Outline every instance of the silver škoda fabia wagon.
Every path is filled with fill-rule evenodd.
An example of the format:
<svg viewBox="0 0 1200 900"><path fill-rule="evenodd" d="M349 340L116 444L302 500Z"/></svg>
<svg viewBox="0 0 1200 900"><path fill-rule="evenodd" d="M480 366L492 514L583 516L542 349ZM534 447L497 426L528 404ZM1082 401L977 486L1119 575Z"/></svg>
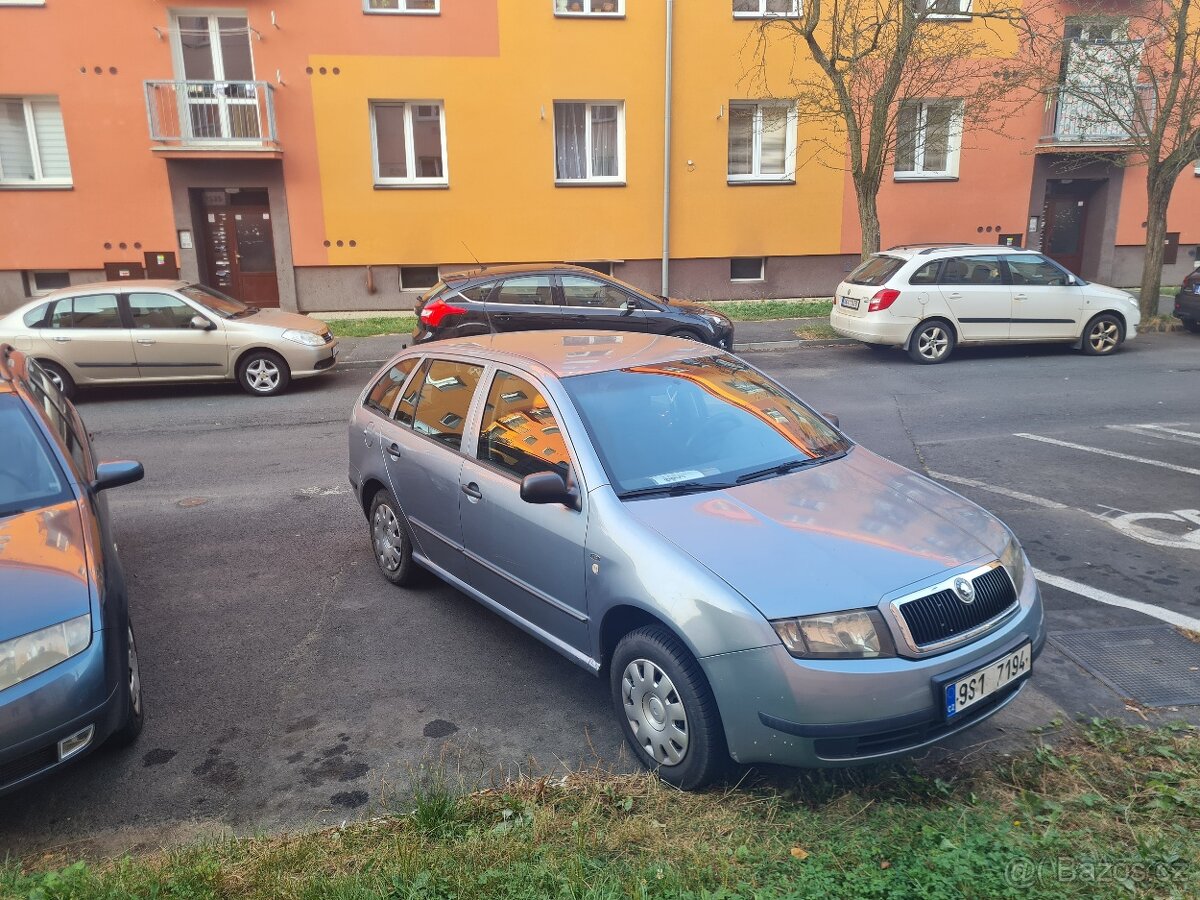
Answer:
<svg viewBox="0 0 1200 900"><path fill-rule="evenodd" d="M789 392L734 355L686 340L639 334L542 331L447 341L405 350L373 377L354 407L349 428L350 478L369 525L371 546L384 577L398 585L410 584L418 567L427 569L609 683L617 719L639 759L671 784L696 789L717 777L729 761L807 766L845 765L906 753L985 719L1014 700L1044 643L1043 609L1030 566L1012 533L988 512L935 483L858 446Z"/></svg>

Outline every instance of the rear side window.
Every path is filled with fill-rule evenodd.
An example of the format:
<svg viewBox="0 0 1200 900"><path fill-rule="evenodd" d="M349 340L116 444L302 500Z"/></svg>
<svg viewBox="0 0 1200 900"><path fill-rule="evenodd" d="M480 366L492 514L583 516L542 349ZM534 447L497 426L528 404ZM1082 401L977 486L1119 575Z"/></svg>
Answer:
<svg viewBox="0 0 1200 900"><path fill-rule="evenodd" d="M25 313L23 317L24 326L31 328L36 328L43 327L50 304L48 303L43 303Z"/></svg>
<svg viewBox="0 0 1200 900"><path fill-rule="evenodd" d="M939 283L955 285L997 285L1002 283L999 257L994 256L973 256L948 259L944 261Z"/></svg>
<svg viewBox="0 0 1200 900"><path fill-rule="evenodd" d="M418 362L418 357L412 357L401 361L381 377L372 388L365 401L364 406L386 417L390 416L405 381Z"/></svg>
<svg viewBox="0 0 1200 900"><path fill-rule="evenodd" d="M936 284L940 261L933 261L923 265L914 272L909 280L910 284L915 285Z"/></svg>
<svg viewBox="0 0 1200 900"><path fill-rule="evenodd" d="M491 281L469 287L456 292L468 300L475 302L485 302L495 285L495 281Z"/></svg>
<svg viewBox="0 0 1200 900"><path fill-rule="evenodd" d="M421 382L412 424L414 431L432 438L456 451L460 450L467 414L476 388L483 372L483 366L446 360L436 360L428 367Z"/></svg>
<svg viewBox="0 0 1200 900"><path fill-rule="evenodd" d="M49 320L49 328L124 328L118 309L117 298L115 294L103 294L60 299L55 305Z"/></svg>
<svg viewBox="0 0 1200 900"><path fill-rule="evenodd" d="M849 283L870 286L880 286L887 282L904 264L904 259L883 255L877 255L864 262L851 273L846 279Z"/></svg>
<svg viewBox="0 0 1200 900"><path fill-rule="evenodd" d="M552 290L550 276L536 275L534 276L523 276L506 279L492 298L492 302L499 303L525 305L553 305Z"/></svg>

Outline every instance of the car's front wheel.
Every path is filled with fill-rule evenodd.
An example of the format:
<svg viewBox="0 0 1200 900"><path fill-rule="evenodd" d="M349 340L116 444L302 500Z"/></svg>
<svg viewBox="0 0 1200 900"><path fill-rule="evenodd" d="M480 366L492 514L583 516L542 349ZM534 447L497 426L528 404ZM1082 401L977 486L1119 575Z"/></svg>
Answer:
<svg viewBox="0 0 1200 900"><path fill-rule="evenodd" d="M719 777L728 768L729 758L716 701L696 661L685 647L663 626L644 626L625 635L614 650L610 668L610 684L614 709L628 742L643 765L656 772L663 781L686 790L700 789Z"/></svg>
<svg viewBox="0 0 1200 900"><path fill-rule="evenodd" d="M126 711L122 723L109 739L111 744L118 747L130 745L140 735L144 724L144 706L139 664L134 633L131 621L127 625L126 664L124 668L125 677Z"/></svg>
<svg viewBox="0 0 1200 900"><path fill-rule="evenodd" d="M375 558L381 572L386 579L397 586L407 586L413 584L418 574L417 565L412 558L412 545L408 528L398 504L390 492L384 489L377 492L372 501L369 515L372 545Z"/></svg>
<svg viewBox="0 0 1200 900"><path fill-rule="evenodd" d="M290 370L284 359L277 354L266 350L254 350L242 358L238 366L237 373L239 384L247 393L257 396L272 396L285 390L290 382Z"/></svg>
<svg viewBox="0 0 1200 900"><path fill-rule="evenodd" d="M39 363L50 379L67 399L74 399L76 395L76 386L70 375L62 367L55 363L39 359Z"/></svg>
<svg viewBox="0 0 1200 900"><path fill-rule="evenodd" d="M934 364L943 362L949 357L954 347L955 341L953 331L946 322L939 320L932 320L921 324L911 336L908 351L911 359L920 364Z"/></svg>
<svg viewBox="0 0 1200 900"><path fill-rule="evenodd" d="M1092 319L1085 328L1082 346L1085 353L1089 355L1110 355L1123 343L1124 335L1123 325L1117 317L1111 314L1101 314Z"/></svg>

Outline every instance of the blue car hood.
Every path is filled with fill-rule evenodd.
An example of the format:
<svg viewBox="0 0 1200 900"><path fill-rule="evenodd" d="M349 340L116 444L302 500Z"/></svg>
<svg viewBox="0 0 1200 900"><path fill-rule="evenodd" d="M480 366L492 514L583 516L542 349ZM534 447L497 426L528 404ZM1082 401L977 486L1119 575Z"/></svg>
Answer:
<svg viewBox="0 0 1200 900"><path fill-rule="evenodd" d="M706 493L625 501L626 513L656 531L728 583L769 619L875 606L884 597L908 585L984 557L998 558L1009 540L1006 528L982 508L917 474L856 446L846 457L782 476Z"/></svg>
<svg viewBox="0 0 1200 900"><path fill-rule="evenodd" d="M85 614L91 609L86 549L79 508L73 500L69 502L0 519L0 642Z"/></svg>

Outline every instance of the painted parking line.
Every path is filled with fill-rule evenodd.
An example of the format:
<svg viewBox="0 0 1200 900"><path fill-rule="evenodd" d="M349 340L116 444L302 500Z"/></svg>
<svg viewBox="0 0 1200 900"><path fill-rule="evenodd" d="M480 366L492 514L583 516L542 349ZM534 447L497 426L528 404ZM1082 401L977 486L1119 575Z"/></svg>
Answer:
<svg viewBox="0 0 1200 900"><path fill-rule="evenodd" d="M1140 463L1170 470L1190 475L1200 476L1200 469L1183 466L1096 447L1074 443L1044 436L1026 433L1017 433L1013 436L1035 441L1129 461Z"/></svg>
<svg viewBox="0 0 1200 900"><path fill-rule="evenodd" d="M984 490L1044 508L1058 510L1066 510L1070 509L1089 515L1095 515L1084 510L1074 508L1062 503L1026 493L961 476L956 476L941 472L928 471L928 476L934 479Z"/></svg>
<svg viewBox="0 0 1200 900"><path fill-rule="evenodd" d="M1200 446L1200 435L1194 437L1187 437L1170 429L1160 428L1144 425L1108 425L1104 427L1145 438L1152 438L1169 442L1185 444L1193 446Z"/></svg>
<svg viewBox="0 0 1200 900"><path fill-rule="evenodd" d="M1195 439L1200 440L1200 433L1186 430L1181 430L1175 427L1171 427L1167 424L1142 424L1134 427L1152 430Z"/></svg>
<svg viewBox="0 0 1200 900"><path fill-rule="evenodd" d="M1200 633L1200 619L1182 614L1151 604L1126 598L1059 576L1044 572L1035 568L1033 573L1039 582L1076 594L1100 603L1130 610L1152 617L1171 625Z"/></svg>

